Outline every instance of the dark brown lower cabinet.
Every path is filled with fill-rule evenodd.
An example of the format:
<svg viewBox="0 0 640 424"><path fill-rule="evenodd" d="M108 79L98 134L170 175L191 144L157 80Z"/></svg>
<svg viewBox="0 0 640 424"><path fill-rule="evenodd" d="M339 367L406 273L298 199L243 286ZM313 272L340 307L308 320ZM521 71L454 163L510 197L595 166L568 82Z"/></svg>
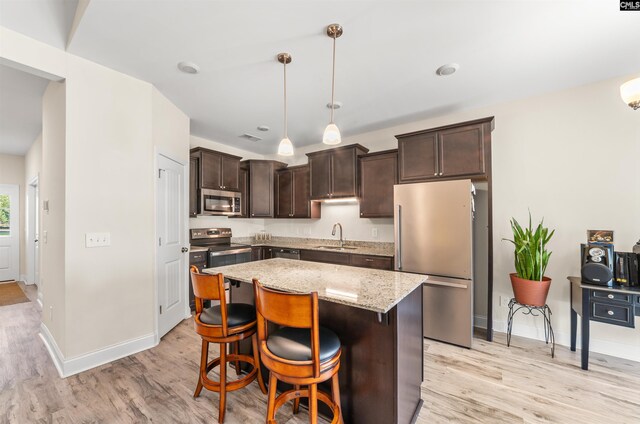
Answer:
<svg viewBox="0 0 640 424"><path fill-rule="evenodd" d="M208 252L206 251L199 252L189 252L189 267L194 265L200 270L206 267L207 256ZM195 299L191 282L190 270L187 277L189 292L189 303L191 310L195 310Z"/></svg>
<svg viewBox="0 0 640 424"><path fill-rule="evenodd" d="M351 254L351 260L350 264L353 266L385 270L393 270L393 257L388 257L369 255L371 256L363 255L359 255Z"/></svg>
<svg viewBox="0 0 640 424"><path fill-rule="evenodd" d="M309 250L300 250L300 259L308 261L328 263L344 265L350 265L350 254L341 253L335 252L321 251Z"/></svg>

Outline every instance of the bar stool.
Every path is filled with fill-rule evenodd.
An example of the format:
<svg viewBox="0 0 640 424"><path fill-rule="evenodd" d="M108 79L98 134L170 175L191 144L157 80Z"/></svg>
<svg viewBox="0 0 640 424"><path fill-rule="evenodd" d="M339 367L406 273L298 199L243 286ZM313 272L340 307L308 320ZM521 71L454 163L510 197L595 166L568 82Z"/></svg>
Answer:
<svg viewBox="0 0 640 424"><path fill-rule="evenodd" d="M222 274L212 275L200 274L196 266L191 266L191 278L195 299L196 313L194 319L195 332L202 338L202 345L198 383L194 393L194 398L198 397L203 387L220 394L218 423L223 423L226 409L226 392L242 388L250 384L257 377L259 386L263 393L267 393L260 370L256 333L256 318L255 309L252 305L237 303L226 304L224 278ZM243 377L230 382L226 381L227 374L226 369L228 362L235 362L236 373L240 376L240 362L245 362L252 365L251 371ZM239 341L251 337L253 349L253 356L239 354ZM220 357L208 362L209 343L220 343ZM212 381L207 376L210 371L220 364L220 382ZM206 300L218 300L220 304L205 309L202 303ZM235 344L235 353L227 354L227 346L230 342Z"/></svg>
<svg viewBox="0 0 640 424"><path fill-rule="evenodd" d="M309 407L310 423L316 424L318 416L317 407L318 399L329 406L333 413L332 424L342 423L338 374L341 352L340 340L334 332L319 325L318 302L318 292L306 294L294 294L275 291L264 287L257 279L253 279L257 317L258 342L262 364L270 371L267 418L266 424L275 424L275 413L286 402L294 398L293 412L298 413L300 396L309 398ZM276 388L278 380L294 385L294 389L283 392L276 399ZM317 384L331 379L332 396L317 390ZM282 326L269 334L267 327L268 322ZM302 391L299 386L309 386Z"/></svg>

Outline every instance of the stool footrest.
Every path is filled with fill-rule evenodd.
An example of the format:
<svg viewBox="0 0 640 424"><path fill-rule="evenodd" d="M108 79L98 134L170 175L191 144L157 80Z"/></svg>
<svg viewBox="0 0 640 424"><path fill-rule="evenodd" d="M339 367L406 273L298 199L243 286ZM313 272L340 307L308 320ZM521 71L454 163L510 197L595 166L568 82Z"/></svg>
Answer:
<svg viewBox="0 0 640 424"><path fill-rule="evenodd" d="M292 389L282 393L276 398L274 406L274 417L268 417L270 423L276 423L274 418L279 408L287 402L293 399L298 399L302 397L309 397L309 389ZM317 392L317 399L327 405L333 411L333 418L330 424L337 424L341 422L340 419L341 415L339 406L324 392L319 390Z"/></svg>

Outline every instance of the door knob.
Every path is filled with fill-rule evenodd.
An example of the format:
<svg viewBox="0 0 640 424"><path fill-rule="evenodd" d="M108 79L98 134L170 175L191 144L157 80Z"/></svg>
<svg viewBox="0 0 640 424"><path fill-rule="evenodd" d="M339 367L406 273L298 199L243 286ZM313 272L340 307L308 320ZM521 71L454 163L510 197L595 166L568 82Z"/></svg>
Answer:
<svg viewBox="0 0 640 424"><path fill-rule="evenodd" d="M181 251L183 252L181 253L185 253L189 251L190 250L186 247L182 247Z"/></svg>

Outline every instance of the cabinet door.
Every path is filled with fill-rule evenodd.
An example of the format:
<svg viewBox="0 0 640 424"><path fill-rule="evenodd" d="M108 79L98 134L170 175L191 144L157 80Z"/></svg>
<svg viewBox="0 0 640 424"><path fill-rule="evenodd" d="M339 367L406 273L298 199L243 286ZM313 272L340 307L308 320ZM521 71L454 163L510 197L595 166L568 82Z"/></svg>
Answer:
<svg viewBox="0 0 640 424"><path fill-rule="evenodd" d="M262 247L257 246L251 248L251 261L255 261L262 260Z"/></svg>
<svg viewBox="0 0 640 424"><path fill-rule="evenodd" d="M189 165L190 178L189 187L189 216L193 217L197 216L198 212L198 183L199 165L199 161L197 157L191 157Z"/></svg>
<svg viewBox="0 0 640 424"><path fill-rule="evenodd" d="M360 213L360 217L393 217L393 200L394 194L393 185L397 183L397 153L393 152L386 154L376 155L360 158L360 182L361 186Z"/></svg>
<svg viewBox="0 0 640 424"><path fill-rule="evenodd" d="M272 253L273 249L270 247L262 247L261 254L262 255L261 259L271 259L272 257Z"/></svg>
<svg viewBox="0 0 640 424"><path fill-rule="evenodd" d="M330 182L331 176L331 156L329 152L325 153L322 153L309 157L309 161L311 185L311 199L324 198L328 198L331 193L331 186Z"/></svg>
<svg viewBox="0 0 640 424"><path fill-rule="evenodd" d="M249 202L250 217L274 217L274 209L273 200L274 196L273 173L273 163L266 161L252 161L250 165L249 175L250 181L249 188L250 204Z"/></svg>
<svg viewBox="0 0 640 424"><path fill-rule="evenodd" d="M298 168L292 171L293 177L293 200L292 213L293 217L304 218L315 218L319 217L319 205L314 205L314 213L311 212L310 191L310 171L308 167Z"/></svg>
<svg viewBox="0 0 640 424"><path fill-rule="evenodd" d="M440 157L439 176L478 175L485 174L483 132L483 124L469 126L445 130L439 132L439 143Z"/></svg>
<svg viewBox="0 0 640 424"><path fill-rule="evenodd" d="M399 183L406 183L420 181L437 178L438 174L437 161L438 156L437 153L437 132L431 132L398 139L399 173Z"/></svg>
<svg viewBox="0 0 640 424"><path fill-rule="evenodd" d="M238 191L240 187L239 181L240 165L240 161L237 159L222 155L221 158L221 177L222 189L230 191Z"/></svg>
<svg viewBox="0 0 640 424"><path fill-rule="evenodd" d="M221 176L221 155L203 151L201 154L201 161L200 163L201 169L200 173L201 177L201 183L203 188L214 189L221 189L222 187L220 176Z"/></svg>
<svg viewBox="0 0 640 424"><path fill-rule="evenodd" d="M292 216L293 212L293 172L288 170L277 172L276 177L277 181L276 182L276 218L288 218Z"/></svg>
<svg viewBox="0 0 640 424"><path fill-rule="evenodd" d="M331 193L332 197L353 197L357 196L357 180L356 173L357 161L355 149L340 149L332 152L331 172L332 178L332 188Z"/></svg>

